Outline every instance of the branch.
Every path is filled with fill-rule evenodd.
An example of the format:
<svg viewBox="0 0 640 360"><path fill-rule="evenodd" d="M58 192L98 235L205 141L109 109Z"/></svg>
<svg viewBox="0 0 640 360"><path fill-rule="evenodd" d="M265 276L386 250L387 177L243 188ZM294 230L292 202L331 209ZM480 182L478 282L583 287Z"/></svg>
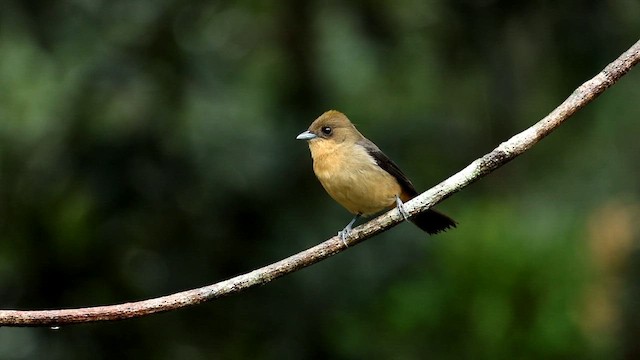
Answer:
<svg viewBox="0 0 640 360"><path fill-rule="evenodd" d="M268 282L321 261L346 249L339 237L335 236L325 242L275 263L236 277L207 286L152 299L115 305L72 309L24 311L18 310L0 310L0 326L49 326L54 327L66 324L125 319L178 309L236 293ZM466 168L405 204L405 210L411 215L424 211L508 162L529 149L616 82L640 61L640 40L593 78L579 87L560 105L552 112L536 124L499 145L496 149L471 163ZM357 244L400 223L404 218L395 209L355 229L347 239L349 245Z"/></svg>

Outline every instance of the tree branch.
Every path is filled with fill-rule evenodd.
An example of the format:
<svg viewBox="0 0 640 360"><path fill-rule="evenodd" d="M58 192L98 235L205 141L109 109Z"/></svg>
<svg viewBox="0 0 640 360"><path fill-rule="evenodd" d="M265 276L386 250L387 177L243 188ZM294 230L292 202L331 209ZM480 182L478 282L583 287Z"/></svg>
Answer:
<svg viewBox="0 0 640 360"><path fill-rule="evenodd" d="M346 249L339 237L335 236L325 242L275 263L236 277L207 286L147 300L114 305L72 309L23 311L19 310L0 310L0 326L58 326L66 324L125 319L178 309L236 293L252 287L265 284L275 279L321 261ZM640 40L593 78L576 89L566 100L547 116L531 127L504 142L491 152L473 162L461 171L405 204L405 210L411 215L421 212L436 204L525 152L583 107L592 101L617 81L640 61ZM400 223L404 218L395 209L355 229L347 240L349 245L357 244Z"/></svg>

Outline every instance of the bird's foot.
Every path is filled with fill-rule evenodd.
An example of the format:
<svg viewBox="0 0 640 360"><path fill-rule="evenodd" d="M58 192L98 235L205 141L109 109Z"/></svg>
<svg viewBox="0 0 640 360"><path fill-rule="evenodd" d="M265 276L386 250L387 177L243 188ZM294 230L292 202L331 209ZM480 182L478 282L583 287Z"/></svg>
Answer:
<svg viewBox="0 0 640 360"><path fill-rule="evenodd" d="M404 208L404 205L402 201L399 196L396 196L396 201L397 207L401 215L403 216L404 220L408 220L409 219L409 215Z"/></svg>
<svg viewBox="0 0 640 360"><path fill-rule="evenodd" d="M338 236L340 237L345 247L348 247L348 245L346 241L347 236L351 233L351 226L347 226L342 230L338 232Z"/></svg>
<svg viewBox="0 0 640 360"><path fill-rule="evenodd" d="M344 229L338 232L338 235L341 239L346 248L348 245L346 241L347 236L349 236L352 230L352 226L361 215L360 214L356 214L352 220L346 225Z"/></svg>

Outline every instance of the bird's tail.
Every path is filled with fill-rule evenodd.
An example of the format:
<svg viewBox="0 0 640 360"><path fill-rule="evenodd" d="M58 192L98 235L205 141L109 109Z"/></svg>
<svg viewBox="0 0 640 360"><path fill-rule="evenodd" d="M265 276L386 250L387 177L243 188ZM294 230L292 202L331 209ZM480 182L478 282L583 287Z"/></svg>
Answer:
<svg viewBox="0 0 640 360"><path fill-rule="evenodd" d="M433 209L428 210L418 214L411 217L410 220L412 222L421 229L429 234L436 234L440 232L445 231L450 228L455 228L457 224L454 220L447 216Z"/></svg>

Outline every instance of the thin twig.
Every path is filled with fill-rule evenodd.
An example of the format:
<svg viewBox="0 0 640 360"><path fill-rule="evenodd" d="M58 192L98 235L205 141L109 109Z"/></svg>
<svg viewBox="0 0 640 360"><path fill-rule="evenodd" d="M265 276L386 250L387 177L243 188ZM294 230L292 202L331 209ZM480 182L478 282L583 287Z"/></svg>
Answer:
<svg viewBox="0 0 640 360"><path fill-rule="evenodd" d="M114 305L72 309L24 311L18 310L0 310L0 326L58 326L66 324L125 319L178 309L236 293L252 287L265 284L275 279L321 261L346 249L339 237L335 236L325 242L275 263L236 277L207 286L148 300ZM503 143L492 151L441 183L405 204L405 210L411 215L421 212L443 200L528 150L562 123L616 82L640 61L640 40L596 76L579 87L559 106L547 116L534 125ZM357 244L400 223L404 218L395 209L355 229L347 239L349 246Z"/></svg>

